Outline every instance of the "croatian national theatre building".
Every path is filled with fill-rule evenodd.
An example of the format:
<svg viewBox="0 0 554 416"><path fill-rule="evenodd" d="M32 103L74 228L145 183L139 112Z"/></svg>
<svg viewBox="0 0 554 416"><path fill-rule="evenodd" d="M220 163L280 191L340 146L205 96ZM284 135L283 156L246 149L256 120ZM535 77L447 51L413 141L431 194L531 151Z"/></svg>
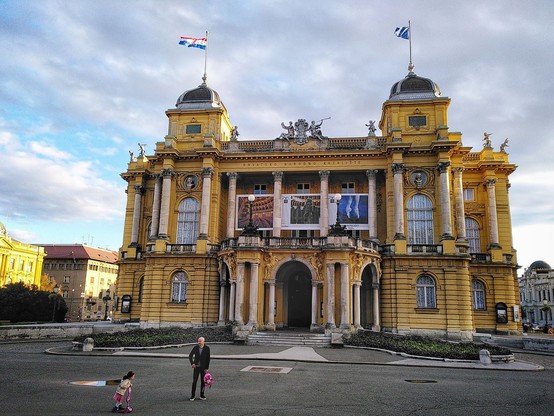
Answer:
<svg viewBox="0 0 554 416"><path fill-rule="evenodd" d="M448 124L449 98L442 96L436 82L416 75L411 67L406 77L392 85L388 99L383 103L378 136L373 122L369 123L367 137L325 137L322 121L290 120L276 127L275 137L258 140L241 140L218 93L207 85L206 77L201 85L181 94L174 108L167 110L168 132L148 156L142 144L136 157L133 153L123 178L128 184L125 222L116 292L119 298L115 319L140 322L141 328L232 324L243 332L295 327L317 332L351 331L362 328L405 334L416 334L471 341L474 332L513 333L521 330L516 253L512 245L512 229L508 194L510 174L516 169L506 154L507 139L495 151L488 133L483 136L483 147L474 151L462 144L461 133L450 131Z"/></svg>

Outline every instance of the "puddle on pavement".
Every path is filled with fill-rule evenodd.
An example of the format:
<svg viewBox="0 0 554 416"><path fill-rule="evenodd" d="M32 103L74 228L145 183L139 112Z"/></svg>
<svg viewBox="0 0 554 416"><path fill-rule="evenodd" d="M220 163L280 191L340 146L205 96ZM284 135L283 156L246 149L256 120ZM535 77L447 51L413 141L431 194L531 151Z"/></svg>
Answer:
<svg viewBox="0 0 554 416"><path fill-rule="evenodd" d="M120 383L121 379L113 379L111 380L89 381L71 381L67 383L73 385L100 387L105 386L118 385Z"/></svg>

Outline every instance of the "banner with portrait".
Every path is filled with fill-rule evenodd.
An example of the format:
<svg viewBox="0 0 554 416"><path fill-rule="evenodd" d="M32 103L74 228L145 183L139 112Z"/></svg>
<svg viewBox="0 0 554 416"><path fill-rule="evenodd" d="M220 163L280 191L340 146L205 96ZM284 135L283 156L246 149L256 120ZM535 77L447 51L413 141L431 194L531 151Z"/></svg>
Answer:
<svg viewBox="0 0 554 416"><path fill-rule="evenodd" d="M271 230L273 227L273 218L274 200L273 195L255 195L255 199L251 205L248 199L248 195L238 195L236 203L237 210L236 221L236 229L242 229L247 226L250 220L250 205L252 208L252 223L260 230Z"/></svg>

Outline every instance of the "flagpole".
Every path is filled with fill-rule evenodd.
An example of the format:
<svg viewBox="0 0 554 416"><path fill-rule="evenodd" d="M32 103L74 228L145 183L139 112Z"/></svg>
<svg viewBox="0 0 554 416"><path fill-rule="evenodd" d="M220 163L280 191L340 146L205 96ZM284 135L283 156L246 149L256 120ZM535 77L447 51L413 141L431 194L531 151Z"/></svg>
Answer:
<svg viewBox="0 0 554 416"><path fill-rule="evenodd" d="M207 61L208 43L208 31L206 31L206 39L205 58L205 63L204 72L203 81L206 85L207 81Z"/></svg>
<svg viewBox="0 0 554 416"><path fill-rule="evenodd" d="M414 66L412 62L412 37L411 22L409 19L408 24L409 22L408 31L409 37L408 35L409 45L409 64L408 68L409 72L412 72L414 68Z"/></svg>

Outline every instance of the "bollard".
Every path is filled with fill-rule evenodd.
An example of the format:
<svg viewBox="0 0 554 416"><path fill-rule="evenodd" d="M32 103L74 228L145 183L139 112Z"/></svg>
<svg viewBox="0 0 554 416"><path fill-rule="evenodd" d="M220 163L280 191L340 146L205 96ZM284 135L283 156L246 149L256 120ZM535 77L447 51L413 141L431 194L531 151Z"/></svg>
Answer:
<svg viewBox="0 0 554 416"><path fill-rule="evenodd" d="M86 338L83 342L83 351L86 352L90 352L93 350L94 344L94 340L91 338Z"/></svg>
<svg viewBox="0 0 554 416"><path fill-rule="evenodd" d="M483 364L487 365L492 364L492 359L491 361L490 353L488 350L482 349L479 353L480 363Z"/></svg>

